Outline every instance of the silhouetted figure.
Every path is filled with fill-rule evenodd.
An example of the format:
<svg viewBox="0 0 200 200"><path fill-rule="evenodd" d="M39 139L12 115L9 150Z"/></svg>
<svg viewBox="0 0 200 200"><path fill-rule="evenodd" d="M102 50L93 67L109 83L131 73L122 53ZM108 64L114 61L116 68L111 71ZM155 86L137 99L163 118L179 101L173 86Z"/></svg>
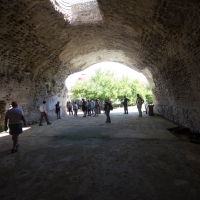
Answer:
<svg viewBox="0 0 200 200"><path fill-rule="evenodd" d="M110 114L111 107L111 103L110 99L109 99L105 101L105 106L104 110L105 108L105 113L107 118L106 121L107 123L111 123Z"/></svg>
<svg viewBox="0 0 200 200"><path fill-rule="evenodd" d="M101 114L101 103L99 99L98 100L98 113Z"/></svg>
<svg viewBox="0 0 200 200"><path fill-rule="evenodd" d="M57 117L57 119L61 119L60 114L60 109L59 100L55 106L56 113Z"/></svg>
<svg viewBox="0 0 200 200"><path fill-rule="evenodd" d="M94 113L95 103L92 99L91 104L91 110L92 114L91 112L92 116Z"/></svg>
<svg viewBox="0 0 200 200"><path fill-rule="evenodd" d="M128 103L129 99L128 98L127 99L125 95L124 98L124 103L123 101L124 109L124 114L128 114Z"/></svg>
<svg viewBox="0 0 200 200"><path fill-rule="evenodd" d="M94 117L97 116L98 116L99 112L99 106L98 99L95 100L95 105L94 112L95 110Z"/></svg>
<svg viewBox="0 0 200 200"><path fill-rule="evenodd" d="M137 94L136 104L138 109L139 115L139 117L142 117L142 113L141 108L142 110L142 105L144 102L144 100L139 96L141 95Z"/></svg>
<svg viewBox="0 0 200 200"><path fill-rule="evenodd" d="M67 113L69 111L69 109L68 111L69 101L67 101L66 104Z"/></svg>
<svg viewBox="0 0 200 200"><path fill-rule="evenodd" d="M90 116L91 116L91 103L88 99L87 108L87 115Z"/></svg>

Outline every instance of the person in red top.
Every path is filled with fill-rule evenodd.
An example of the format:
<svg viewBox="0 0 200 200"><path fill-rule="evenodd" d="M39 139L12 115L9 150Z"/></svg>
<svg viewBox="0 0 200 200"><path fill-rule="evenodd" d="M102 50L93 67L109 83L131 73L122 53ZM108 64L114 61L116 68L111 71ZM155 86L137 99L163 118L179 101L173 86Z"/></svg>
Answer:
<svg viewBox="0 0 200 200"><path fill-rule="evenodd" d="M19 133L20 135L23 131L22 130L22 125L21 121L23 121L24 125L25 126L26 126L26 122L22 110L18 108L18 105L16 101L12 102L12 108L11 108L6 112L5 121L5 126L4 130L7 131L8 129L8 120L9 122L9 132L11 136L12 134L13 147L11 153L14 153L18 151L19 145L18 141Z"/></svg>

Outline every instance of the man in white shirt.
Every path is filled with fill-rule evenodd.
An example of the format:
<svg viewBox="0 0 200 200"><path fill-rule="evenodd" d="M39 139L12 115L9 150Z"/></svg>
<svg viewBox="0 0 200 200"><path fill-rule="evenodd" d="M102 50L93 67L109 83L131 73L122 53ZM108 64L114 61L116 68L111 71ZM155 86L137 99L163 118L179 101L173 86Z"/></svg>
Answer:
<svg viewBox="0 0 200 200"><path fill-rule="evenodd" d="M43 101L43 105L42 103L39 108L41 117L40 116L40 121L39 126L42 126L42 122L43 116L46 120L47 124L48 125L52 124L48 121L47 115L46 102L47 101Z"/></svg>
<svg viewBox="0 0 200 200"><path fill-rule="evenodd" d="M12 134L13 146L11 153L13 153L17 152L19 147L18 139L19 133L20 135L23 131L22 129L22 125L21 121L23 121L25 127L26 125L26 123L23 112L22 110L18 108L18 106L17 102L12 102L12 108L11 108L6 112L5 121L5 126L4 130L7 131L8 129L8 120L9 122L9 132L11 136Z"/></svg>

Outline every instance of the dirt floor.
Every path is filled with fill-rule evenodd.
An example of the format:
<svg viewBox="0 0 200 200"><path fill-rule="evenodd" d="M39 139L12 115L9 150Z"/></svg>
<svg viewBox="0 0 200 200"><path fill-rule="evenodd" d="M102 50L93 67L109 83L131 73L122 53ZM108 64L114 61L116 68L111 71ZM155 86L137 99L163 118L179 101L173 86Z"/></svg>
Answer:
<svg viewBox="0 0 200 200"><path fill-rule="evenodd" d="M83 117L82 113L79 113L79 117L65 116L58 120L54 119L51 125L44 124L40 127L36 124L26 128L23 134L20 135L20 149L17 153L11 154L11 136L4 133L0 133L0 200L41 200L45 199L52 200L60 200L64 199L69 200L144 200L200 200L200 145L181 141L167 129L178 126L158 116L149 116L145 114L141 119L135 110L130 110L128 115L123 114L123 110L119 109L111 112L111 124L105 123L105 115L101 114L97 117Z"/></svg>

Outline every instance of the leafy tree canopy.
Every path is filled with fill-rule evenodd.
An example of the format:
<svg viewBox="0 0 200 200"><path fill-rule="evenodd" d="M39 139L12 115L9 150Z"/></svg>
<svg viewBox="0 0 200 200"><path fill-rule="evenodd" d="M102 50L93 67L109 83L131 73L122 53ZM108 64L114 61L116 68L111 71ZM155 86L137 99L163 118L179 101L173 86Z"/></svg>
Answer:
<svg viewBox="0 0 200 200"><path fill-rule="evenodd" d="M104 98L109 98L112 100L113 104L121 104L122 101L123 103L124 95L128 98L130 99L129 104L130 105L135 105L136 95L136 94L140 94L141 97L146 101L152 101L153 98L151 90L149 84L140 82L138 79L134 80L130 80L128 77L124 76L120 78L115 77L113 72L108 71L102 71L101 69L97 69L92 77L88 80L82 81L83 82L78 82L73 86L71 90L72 94L72 98L85 98L90 100L93 99L98 99L102 102Z"/></svg>

